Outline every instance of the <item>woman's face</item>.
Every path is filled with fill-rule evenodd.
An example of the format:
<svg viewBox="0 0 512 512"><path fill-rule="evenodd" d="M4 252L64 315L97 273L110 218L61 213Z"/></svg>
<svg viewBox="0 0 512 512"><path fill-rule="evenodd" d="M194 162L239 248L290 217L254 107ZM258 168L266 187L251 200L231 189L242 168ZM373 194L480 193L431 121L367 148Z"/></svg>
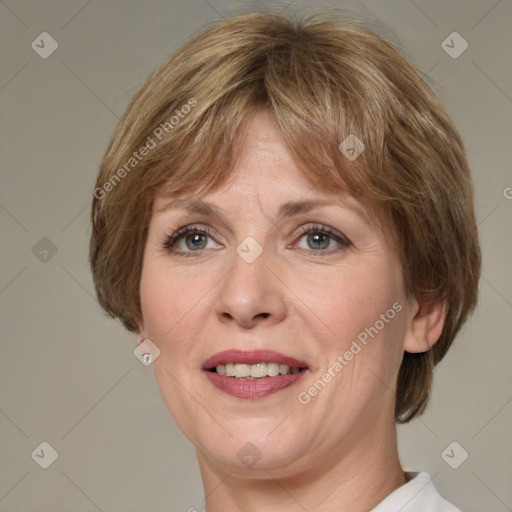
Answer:
<svg viewBox="0 0 512 512"><path fill-rule="evenodd" d="M405 300L402 271L389 231L366 219L362 205L349 196L329 196L307 181L294 165L271 115L259 113L251 124L244 151L227 186L202 197L202 203L184 202L161 210L169 201L161 197L156 200L145 249L141 285L141 300L144 324L141 335L150 339L161 351L153 366L161 394L175 422L196 448L200 460L221 467L276 469L289 473L336 460L363 444L366 450L394 428L395 383L414 307ZM170 241L170 235L189 225L190 231ZM197 197L183 197L197 202Z"/></svg>

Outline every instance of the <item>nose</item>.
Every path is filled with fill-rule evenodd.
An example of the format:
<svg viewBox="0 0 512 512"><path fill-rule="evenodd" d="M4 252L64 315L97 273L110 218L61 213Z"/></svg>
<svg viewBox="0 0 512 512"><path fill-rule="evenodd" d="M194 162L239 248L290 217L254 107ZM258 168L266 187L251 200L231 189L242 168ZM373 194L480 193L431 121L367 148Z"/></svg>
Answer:
<svg viewBox="0 0 512 512"><path fill-rule="evenodd" d="M282 281L277 277L278 273L272 266L271 258L263 252L255 261L249 263L237 254L234 255L233 266L221 282L216 303L216 311L218 319L223 323L237 325L245 329L251 329L260 325L273 325L283 321L286 315L285 287Z"/></svg>

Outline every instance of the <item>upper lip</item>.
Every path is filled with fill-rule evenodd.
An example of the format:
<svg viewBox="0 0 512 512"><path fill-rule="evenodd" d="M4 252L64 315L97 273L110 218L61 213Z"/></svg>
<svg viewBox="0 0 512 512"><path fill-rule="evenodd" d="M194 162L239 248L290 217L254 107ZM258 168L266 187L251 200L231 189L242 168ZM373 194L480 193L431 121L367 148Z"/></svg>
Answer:
<svg viewBox="0 0 512 512"><path fill-rule="evenodd" d="M248 364L250 365L265 362L271 362L288 365L291 368L309 368L306 363L290 356L271 350L260 350L246 351L233 349L223 351L215 354L208 358L202 365L202 369L209 370L219 365L228 363L241 364Z"/></svg>

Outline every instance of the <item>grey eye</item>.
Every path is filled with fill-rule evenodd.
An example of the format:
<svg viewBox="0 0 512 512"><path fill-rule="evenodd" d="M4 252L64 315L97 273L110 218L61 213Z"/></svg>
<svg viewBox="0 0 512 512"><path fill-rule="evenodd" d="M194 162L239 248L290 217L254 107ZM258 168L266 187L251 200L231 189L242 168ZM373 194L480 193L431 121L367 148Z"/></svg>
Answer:
<svg viewBox="0 0 512 512"><path fill-rule="evenodd" d="M311 233L307 235L307 241L309 248L314 249L312 250L324 249L328 248L331 240L331 236L327 234L319 233Z"/></svg>
<svg viewBox="0 0 512 512"><path fill-rule="evenodd" d="M187 248L192 250L197 249L204 249L207 243L207 235L197 233L185 236L185 241Z"/></svg>

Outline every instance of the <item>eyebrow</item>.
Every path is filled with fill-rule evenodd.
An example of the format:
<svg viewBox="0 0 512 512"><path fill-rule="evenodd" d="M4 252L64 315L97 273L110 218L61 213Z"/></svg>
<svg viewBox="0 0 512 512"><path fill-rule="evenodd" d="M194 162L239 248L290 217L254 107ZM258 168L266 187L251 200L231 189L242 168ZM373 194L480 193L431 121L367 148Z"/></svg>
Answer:
<svg viewBox="0 0 512 512"><path fill-rule="evenodd" d="M365 223L370 224L369 219L368 212L358 205L354 203L341 200L323 200L317 199L315 200L308 200L290 201L283 204L279 207L278 214L278 218L280 219L306 213L328 206L338 206L349 209L361 218ZM178 209L191 214L199 214L208 217L217 217L226 222L226 217L220 208L199 198L176 199L162 207L159 211L162 212L171 209Z"/></svg>

